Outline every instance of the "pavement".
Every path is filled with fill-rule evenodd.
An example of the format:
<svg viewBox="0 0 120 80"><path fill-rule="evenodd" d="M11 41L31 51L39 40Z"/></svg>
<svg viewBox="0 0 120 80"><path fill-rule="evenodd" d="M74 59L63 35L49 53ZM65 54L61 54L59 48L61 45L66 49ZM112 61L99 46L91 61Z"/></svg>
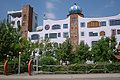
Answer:
<svg viewBox="0 0 120 80"><path fill-rule="evenodd" d="M15 75L16 74L12 75L4 76L5 75L0 75L0 80L120 80L120 73L111 73L107 74L109 73L103 74L41 74L29 76L26 72L25 74L23 74L17 75L19 74Z"/></svg>

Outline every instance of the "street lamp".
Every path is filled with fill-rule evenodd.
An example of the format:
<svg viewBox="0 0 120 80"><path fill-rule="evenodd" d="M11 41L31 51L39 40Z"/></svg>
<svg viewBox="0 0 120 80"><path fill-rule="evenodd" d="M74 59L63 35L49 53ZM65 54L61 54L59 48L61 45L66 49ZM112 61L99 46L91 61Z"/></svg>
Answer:
<svg viewBox="0 0 120 80"><path fill-rule="evenodd" d="M19 52L19 63L18 70L18 74L20 74L20 65L21 59L20 61L21 57L21 52Z"/></svg>

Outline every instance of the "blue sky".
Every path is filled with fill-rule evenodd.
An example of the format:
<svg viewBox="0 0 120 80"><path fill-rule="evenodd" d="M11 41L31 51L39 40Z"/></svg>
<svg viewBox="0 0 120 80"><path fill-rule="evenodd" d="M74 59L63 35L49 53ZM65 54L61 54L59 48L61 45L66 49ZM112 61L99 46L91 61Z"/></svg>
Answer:
<svg viewBox="0 0 120 80"><path fill-rule="evenodd" d="M43 17L45 13L47 17L53 19L62 19L66 18L70 7L71 6L75 3L77 3L82 9L85 16L86 17L95 17L106 16L115 15L120 13L120 0L1 0L0 3L0 20L2 20L6 18L7 12L7 11L16 10L20 10L24 4L30 4L33 8L34 6L34 10L38 15L38 21L39 25L42 25L43 21Z"/></svg>

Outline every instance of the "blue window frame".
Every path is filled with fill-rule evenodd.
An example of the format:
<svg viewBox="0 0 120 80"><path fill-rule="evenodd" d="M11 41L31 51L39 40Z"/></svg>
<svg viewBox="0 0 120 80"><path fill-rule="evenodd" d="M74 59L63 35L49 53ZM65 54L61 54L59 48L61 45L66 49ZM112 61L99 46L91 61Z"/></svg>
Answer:
<svg viewBox="0 0 120 80"><path fill-rule="evenodd" d="M85 27L85 22L81 22L80 25L81 27Z"/></svg>
<svg viewBox="0 0 120 80"><path fill-rule="evenodd" d="M113 26L120 25L120 19L116 20L110 20L110 26Z"/></svg>
<svg viewBox="0 0 120 80"><path fill-rule="evenodd" d="M38 40L39 39L39 35L38 34L34 34L32 35L31 36L31 40Z"/></svg>
<svg viewBox="0 0 120 80"><path fill-rule="evenodd" d="M45 34L45 39L49 38L48 37L48 34Z"/></svg>
<svg viewBox="0 0 120 80"><path fill-rule="evenodd" d="M61 37L61 33L58 33L58 37Z"/></svg>
<svg viewBox="0 0 120 80"><path fill-rule="evenodd" d="M68 38L69 37L68 32L63 32L63 38Z"/></svg>
<svg viewBox="0 0 120 80"><path fill-rule="evenodd" d="M84 36L84 32L81 32L81 36Z"/></svg>
<svg viewBox="0 0 120 80"><path fill-rule="evenodd" d="M68 28L68 24L63 24L63 28L66 29Z"/></svg>
<svg viewBox="0 0 120 80"><path fill-rule="evenodd" d="M117 32L118 35L120 35L120 29L118 29Z"/></svg>
<svg viewBox="0 0 120 80"><path fill-rule="evenodd" d="M101 22L100 23L101 26L106 26L106 21L103 21Z"/></svg>
<svg viewBox="0 0 120 80"><path fill-rule="evenodd" d="M57 33L50 33L49 36L50 40L52 38L57 38Z"/></svg>
<svg viewBox="0 0 120 80"><path fill-rule="evenodd" d="M98 36L98 33L89 32L89 36Z"/></svg>
<svg viewBox="0 0 120 80"><path fill-rule="evenodd" d="M53 25L52 28L53 30L60 29L61 29L61 26L57 24L55 25Z"/></svg>

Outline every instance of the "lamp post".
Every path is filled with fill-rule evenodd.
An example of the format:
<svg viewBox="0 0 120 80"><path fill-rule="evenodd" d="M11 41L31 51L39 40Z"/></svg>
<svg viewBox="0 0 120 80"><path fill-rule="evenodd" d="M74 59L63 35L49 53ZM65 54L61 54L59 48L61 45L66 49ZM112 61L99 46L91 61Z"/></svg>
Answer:
<svg viewBox="0 0 120 80"><path fill-rule="evenodd" d="M20 74L20 68L21 56L21 52L19 52L19 61L18 70L18 74Z"/></svg>

